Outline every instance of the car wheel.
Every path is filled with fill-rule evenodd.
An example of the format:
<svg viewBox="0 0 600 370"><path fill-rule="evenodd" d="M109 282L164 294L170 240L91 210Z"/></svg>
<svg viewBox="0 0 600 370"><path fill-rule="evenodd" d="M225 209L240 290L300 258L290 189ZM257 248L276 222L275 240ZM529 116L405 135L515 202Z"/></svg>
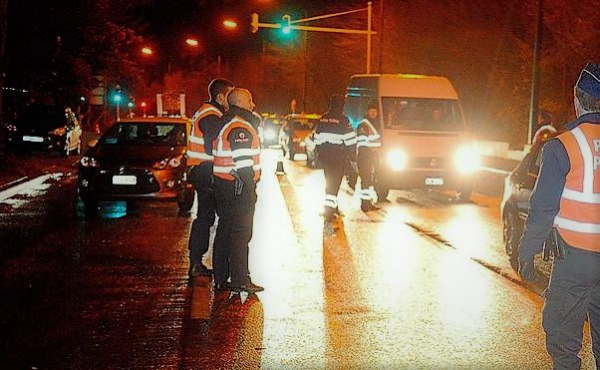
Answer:
<svg viewBox="0 0 600 370"><path fill-rule="evenodd" d="M508 207L503 218L503 238L505 246L505 253L509 256L512 266L515 267L518 256L518 245L521 235L518 224L518 218L517 211L512 207Z"/></svg>
<svg viewBox="0 0 600 370"><path fill-rule="evenodd" d="M86 212L87 213L92 213L96 212L99 208L99 202L96 198L89 196L80 196L80 199L83 205Z"/></svg>

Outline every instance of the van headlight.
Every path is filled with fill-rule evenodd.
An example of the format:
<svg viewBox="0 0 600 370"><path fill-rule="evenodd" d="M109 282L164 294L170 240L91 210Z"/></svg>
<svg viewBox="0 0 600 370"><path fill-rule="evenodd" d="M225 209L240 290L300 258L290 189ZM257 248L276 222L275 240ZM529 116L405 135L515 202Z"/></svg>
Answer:
<svg viewBox="0 0 600 370"><path fill-rule="evenodd" d="M407 164L407 156L405 152L399 149L394 149L387 152L386 159L388 166L394 171L401 171L405 169Z"/></svg>
<svg viewBox="0 0 600 370"><path fill-rule="evenodd" d="M454 163L459 172L466 174L470 174L478 170L481 162L479 152L475 145L465 145L458 148L454 155Z"/></svg>

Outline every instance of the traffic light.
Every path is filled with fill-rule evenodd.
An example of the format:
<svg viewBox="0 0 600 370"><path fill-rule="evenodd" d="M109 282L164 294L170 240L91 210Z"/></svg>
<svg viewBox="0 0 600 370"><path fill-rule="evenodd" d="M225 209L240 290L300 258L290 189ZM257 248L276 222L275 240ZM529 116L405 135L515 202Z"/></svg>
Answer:
<svg viewBox="0 0 600 370"><path fill-rule="evenodd" d="M283 34L288 35L291 33L291 16L289 15L284 15L283 17L283 21L281 29Z"/></svg>
<svg viewBox="0 0 600 370"><path fill-rule="evenodd" d="M259 21L258 20L258 14L256 13L252 13L251 16L251 31L252 33L256 33L257 32L259 27L258 26Z"/></svg>

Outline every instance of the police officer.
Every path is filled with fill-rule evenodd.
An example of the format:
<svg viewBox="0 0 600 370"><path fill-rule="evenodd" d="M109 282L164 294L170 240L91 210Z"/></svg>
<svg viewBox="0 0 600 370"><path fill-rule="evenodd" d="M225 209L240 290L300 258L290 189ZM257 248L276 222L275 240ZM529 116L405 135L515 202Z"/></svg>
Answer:
<svg viewBox="0 0 600 370"><path fill-rule="evenodd" d="M189 174L189 180L195 190L197 197L197 214L192 224L188 243L190 264L189 275L193 277L201 275L210 275L210 272L202 262L203 255L209 250L210 228L214 224L216 211L212 176L213 168L213 162L211 142L208 138L215 137L220 125L220 119L228 107L226 95L235 86L231 81L224 79L213 79L208 86L209 101L205 102L196 112L192 119L192 129L188 146L188 165L192 165Z"/></svg>
<svg viewBox="0 0 600 370"><path fill-rule="evenodd" d="M535 255L542 251L542 246L548 235L556 235L555 239L546 241L544 248L553 247L550 254L554 256L553 266L549 284L544 293L545 304L543 309L542 324L546 334L546 347L553 361L554 369L579 369L582 364L578 354L582 346L584 321L589 320L595 362L600 365L600 67L596 64L587 64L581 73L574 89L576 119L567 126L568 130L546 143L543 149L539 177L530 198L530 208L524 232L519 245L519 274L526 281L536 281L537 275L533 260Z"/></svg>
<svg viewBox="0 0 600 370"><path fill-rule="evenodd" d="M217 210L219 221L213 249L213 271L216 290L221 291L227 289L227 281L229 277L232 292L247 292L251 294L263 290L261 286L255 284L251 281L248 263L248 244L252 238L254 213L256 200L256 185L260 178L260 141L255 127L256 118L252 113L254 106L251 93L247 89L235 88L228 94L229 111L222 117L222 127L213 143L215 190Z"/></svg>
<svg viewBox="0 0 600 370"><path fill-rule="evenodd" d="M379 160L379 149L381 146L381 138L377 128L378 107L377 102L373 102L368 106L366 115L359 123L357 129L357 161L358 171L361 178L361 189L360 193L361 205L361 210L365 212L377 210L380 208L373 204L376 197L374 187L374 173Z"/></svg>
<svg viewBox="0 0 600 370"><path fill-rule="evenodd" d="M344 173L344 165L347 158L356 167L356 133L350 125L348 118L343 113L343 108L345 100L342 95L333 95L330 99L329 106L329 110L324 114L316 125L314 138L319 159L323 167L326 183L326 191L324 209L325 220L330 221L339 216L338 200L337 196Z"/></svg>

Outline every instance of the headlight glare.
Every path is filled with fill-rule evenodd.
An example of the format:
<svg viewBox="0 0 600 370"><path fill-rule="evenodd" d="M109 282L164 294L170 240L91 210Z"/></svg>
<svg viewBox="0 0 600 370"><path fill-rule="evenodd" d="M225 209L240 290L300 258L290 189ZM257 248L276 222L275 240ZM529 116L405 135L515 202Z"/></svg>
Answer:
<svg viewBox="0 0 600 370"><path fill-rule="evenodd" d="M468 174L472 173L479 169L480 165L480 156L476 146L471 144L472 145L465 145L457 149L454 156L454 161L455 165L459 172L463 173Z"/></svg>
<svg viewBox="0 0 600 370"><path fill-rule="evenodd" d="M401 171L405 169L407 164L407 156L405 152L399 149L395 149L387 152L386 158L388 165L393 171Z"/></svg>

